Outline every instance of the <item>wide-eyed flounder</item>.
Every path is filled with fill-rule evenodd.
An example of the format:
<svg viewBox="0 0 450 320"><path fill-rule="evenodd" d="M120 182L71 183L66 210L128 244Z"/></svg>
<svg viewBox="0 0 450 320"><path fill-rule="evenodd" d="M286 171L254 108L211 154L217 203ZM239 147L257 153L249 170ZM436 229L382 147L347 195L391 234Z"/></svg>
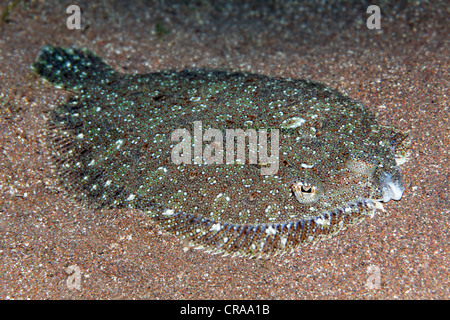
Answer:
<svg viewBox="0 0 450 320"><path fill-rule="evenodd" d="M169 71L142 75L123 74L116 72L95 54L85 50L47 46L39 54L33 65L35 71L55 86L75 93L68 102L52 111L47 132L50 150L62 184L70 194L92 208L136 208L148 214L164 229L210 251L260 257L288 251L331 235L373 214L382 202L400 199L404 191L398 164L406 155L406 134L392 127L378 125L370 111L359 103L325 86L305 80L285 79L245 73L204 70Z"/></svg>

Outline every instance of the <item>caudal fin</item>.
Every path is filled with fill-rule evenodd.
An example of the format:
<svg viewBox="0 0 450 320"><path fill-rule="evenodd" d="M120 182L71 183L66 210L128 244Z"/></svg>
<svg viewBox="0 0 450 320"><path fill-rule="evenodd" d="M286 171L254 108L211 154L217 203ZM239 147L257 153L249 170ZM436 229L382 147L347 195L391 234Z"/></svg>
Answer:
<svg viewBox="0 0 450 320"><path fill-rule="evenodd" d="M57 87L76 91L84 87L89 83L93 81L99 81L106 78L114 73L113 69L108 65L99 57L92 52L85 50L49 46L45 46L41 51L32 66L36 73Z"/></svg>

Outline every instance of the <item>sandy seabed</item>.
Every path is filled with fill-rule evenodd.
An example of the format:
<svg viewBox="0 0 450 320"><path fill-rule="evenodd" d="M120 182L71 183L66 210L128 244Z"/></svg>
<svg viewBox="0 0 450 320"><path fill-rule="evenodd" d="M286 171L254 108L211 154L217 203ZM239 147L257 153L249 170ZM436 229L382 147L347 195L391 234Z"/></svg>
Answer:
<svg viewBox="0 0 450 320"><path fill-rule="evenodd" d="M394 5L381 0L381 30L369 30L366 25L368 4L351 1L316 7L313 1L298 3L294 1L274 2L259 1L257 5L245 5L238 1L166 1L162 4L149 5L142 1L94 1L77 1L81 11L81 29L68 30L66 4L61 1L1 1L0 10L10 9L0 26L0 299L445 299L449 299L449 72L449 10L446 2L407 1ZM52 106L63 103L71 94L53 88L31 72L30 66L41 48L47 44L90 48L120 72L144 73L189 67L199 67L248 71L267 75L310 79L324 83L361 102L377 114L380 123L411 131L411 157L402 169L406 191L401 201L391 201L385 205L386 210L330 239L269 260L253 260L208 254L200 250L187 249L177 238L160 231L156 224L139 212L131 210L87 210L72 203L56 184L40 140L40 132ZM378 269L380 277L379 288L370 289L367 285L372 273ZM79 287L69 286L67 280L77 269L80 275Z"/></svg>

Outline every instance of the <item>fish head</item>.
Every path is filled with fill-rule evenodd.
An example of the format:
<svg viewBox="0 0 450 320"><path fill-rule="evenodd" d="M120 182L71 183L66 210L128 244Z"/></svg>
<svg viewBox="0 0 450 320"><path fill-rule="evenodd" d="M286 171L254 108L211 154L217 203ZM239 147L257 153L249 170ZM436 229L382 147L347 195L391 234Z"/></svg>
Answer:
<svg viewBox="0 0 450 320"><path fill-rule="evenodd" d="M319 134L307 127L288 136L287 143L288 147L281 152L284 158L281 162L280 172L297 201L298 210L307 216L321 215L338 210L348 210L362 203L387 202L391 200L400 200L405 190L399 165L407 147L406 139L409 135L395 128L373 125L369 128L359 127L353 127L351 131L338 132L332 127L328 132L323 131Z"/></svg>

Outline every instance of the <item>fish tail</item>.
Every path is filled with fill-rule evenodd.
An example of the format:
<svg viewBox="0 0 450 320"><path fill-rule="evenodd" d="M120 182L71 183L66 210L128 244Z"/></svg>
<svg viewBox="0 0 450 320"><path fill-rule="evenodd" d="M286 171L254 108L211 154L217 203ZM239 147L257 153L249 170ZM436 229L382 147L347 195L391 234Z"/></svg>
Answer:
<svg viewBox="0 0 450 320"><path fill-rule="evenodd" d="M107 79L108 75L112 75L115 71L99 57L90 51L77 49L56 47L52 46L45 46L40 52L32 66L35 72L51 83L55 86L60 88L77 91L93 81L99 81L98 79Z"/></svg>

